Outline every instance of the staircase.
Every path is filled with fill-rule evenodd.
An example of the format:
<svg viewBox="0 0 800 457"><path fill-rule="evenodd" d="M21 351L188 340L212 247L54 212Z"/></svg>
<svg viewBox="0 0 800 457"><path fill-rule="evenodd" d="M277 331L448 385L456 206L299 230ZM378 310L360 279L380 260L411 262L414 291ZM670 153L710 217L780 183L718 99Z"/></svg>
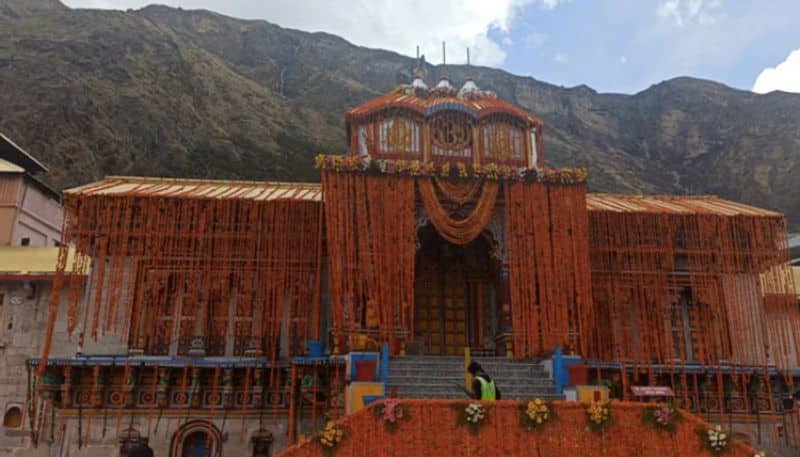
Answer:
<svg viewBox="0 0 800 457"><path fill-rule="evenodd" d="M399 398L424 398L465 399L466 395L457 385L464 385L464 361L463 357L443 356L407 356L392 359L389 365L388 382L388 390L396 389ZM556 394L555 386L540 362L531 361L515 361L510 359L497 357L498 358L474 358L494 380L502 395L502 399L516 399L525 400L537 397L544 399L562 399L561 395Z"/></svg>

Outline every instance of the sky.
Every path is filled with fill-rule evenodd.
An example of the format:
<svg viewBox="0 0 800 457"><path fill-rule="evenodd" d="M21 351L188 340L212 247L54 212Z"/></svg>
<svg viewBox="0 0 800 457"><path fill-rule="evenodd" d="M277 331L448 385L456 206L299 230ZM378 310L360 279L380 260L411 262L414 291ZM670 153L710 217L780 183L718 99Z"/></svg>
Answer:
<svg viewBox="0 0 800 457"><path fill-rule="evenodd" d="M262 19L285 27L336 34L358 45L387 49L413 57L418 44L429 63L442 63L442 40L447 42L447 63L465 63L468 47L472 64L489 66L567 87L585 84L601 92L635 93L660 82L678 76L690 76L714 80L736 88L763 93L778 90L800 93L800 0L386 0L157 0L158 3L190 9L203 8L239 18ZM70 7L126 9L145 6L155 0L61 0Z"/></svg>

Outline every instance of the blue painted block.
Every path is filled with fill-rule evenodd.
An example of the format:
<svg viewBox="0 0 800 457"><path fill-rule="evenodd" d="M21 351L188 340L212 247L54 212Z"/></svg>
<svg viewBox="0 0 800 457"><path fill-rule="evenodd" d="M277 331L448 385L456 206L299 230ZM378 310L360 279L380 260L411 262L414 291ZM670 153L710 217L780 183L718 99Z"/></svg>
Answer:
<svg viewBox="0 0 800 457"><path fill-rule="evenodd" d="M582 363L582 358L578 356L564 356L561 347L557 347L554 352L552 359L553 373L554 382L556 386L556 390L558 394L563 394L564 390L564 387L571 384L568 370L568 366Z"/></svg>

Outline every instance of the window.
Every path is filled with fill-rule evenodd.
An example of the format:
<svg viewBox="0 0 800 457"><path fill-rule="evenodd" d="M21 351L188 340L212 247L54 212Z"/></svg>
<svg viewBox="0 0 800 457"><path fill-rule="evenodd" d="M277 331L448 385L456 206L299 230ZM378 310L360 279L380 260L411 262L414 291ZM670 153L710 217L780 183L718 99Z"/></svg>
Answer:
<svg viewBox="0 0 800 457"><path fill-rule="evenodd" d="M22 414L20 406L10 406L7 410L4 416L3 425L6 428L20 428L22 424Z"/></svg>
<svg viewBox="0 0 800 457"><path fill-rule="evenodd" d="M526 160L525 153L525 143L522 129L509 123L503 122L493 122L482 126L483 152L484 157L492 161L503 162L521 162Z"/></svg>
<svg viewBox="0 0 800 457"><path fill-rule="evenodd" d="M26 237L24 238L22 238L20 243L22 247L23 246L29 246L30 244L30 238Z"/></svg>
<svg viewBox="0 0 800 457"><path fill-rule="evenodd" d="M379 153L383 154L404 155L417 155L421 154L420 127L417 123L407 118L401 117L393 117L381 121L378 125Z"/></svg>

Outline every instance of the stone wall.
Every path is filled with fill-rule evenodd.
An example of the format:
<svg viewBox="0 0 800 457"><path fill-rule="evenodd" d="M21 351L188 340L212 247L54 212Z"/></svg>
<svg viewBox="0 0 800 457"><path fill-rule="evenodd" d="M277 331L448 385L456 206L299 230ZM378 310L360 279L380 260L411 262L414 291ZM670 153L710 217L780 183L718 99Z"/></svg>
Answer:
<svg viewBox="0 0 800 457"><path fill-rule="evenodd" d="M41 344L45 331L52 282L40 281L27 282L21 279L0 282L0 351L0 413L4 417L11 408L20 408L22 415L22 423L19 428L3 426L0 430L0 456L13 455L39 455L37 454L15 454L30 447L28 418L25 409L28 374L26 368L26 359L40 356ZM51 356L56 357L66 357L75 355L77 347L77 338L68 338L66 331L66 317L65 306L61 306L55 330ZM106 335L97 342L87 341L83 350L83 354L126 354L127 346L123 337L111 334Z"/></svg>
<svg viewBox="0 0 800 457"><path fill-rule="evenodd" d="M199 423L211 424L220 437L221 457L250 457L254 448L251 439L259 427L258 415L247 417L243 422L241 416L227 418L224 425L221 413L213 417L162 417L159 422L157 415L135 417L131 425L129 416L121 416L119 430L117 426L117 415L113 411L108 415L105 431L102 416L89 419L84 417L80 422L72 410L68 416L57 415L51 442L49 426L42 430L42 435L37 448L21 447L0 449L0 456L38 457L116 457L119 453L120 445L118 439L120 432L131 426L147 439L155 457L181 457L181 443L173 443L173 439L180 439L184 427L188 430ZM275 440L272 447L274 455L278 451L286 448L286 417L269 417L263 419L263 426L273 434ZM79 422L84 436L80 444L78 438ZM173 452L173 446L180 452L176 456Z"/></svg>

